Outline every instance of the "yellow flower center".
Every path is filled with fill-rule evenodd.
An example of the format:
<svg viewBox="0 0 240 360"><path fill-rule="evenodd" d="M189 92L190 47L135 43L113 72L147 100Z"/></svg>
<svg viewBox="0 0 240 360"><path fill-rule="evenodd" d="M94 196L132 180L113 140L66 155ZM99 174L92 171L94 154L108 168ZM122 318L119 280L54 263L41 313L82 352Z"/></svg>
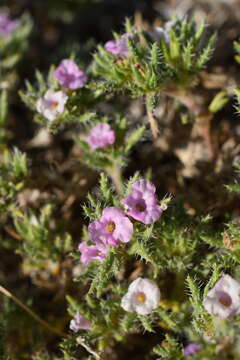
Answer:
<svg viewBox="0 0 240 360"><path fill-rule="evenodd" d="M107 225L107 232L111 233L115 230L116 226L114 222L109 222Z"/></svg>
<svg viewBox="0 0 240 360"><path fill-rule="evenodd" d="M58 103L52 103L51 102L50 107L52 110L56 109L56 108L58 105Z"/></svg>
<svg viewBox="0 0 240 360"><path fill-rule="evenodd" d="M139 303L145 303L146 299L146 295L142 292L139 292L136 296L136 302Z"/></svg>
<svg viewBox="0 0 240 360"><path fill-rule="evenodd" d="M137 206L135 206L137 210L141 212L145 211L145 209L143 205L139 203L137 204L135 205Z"/></svg>

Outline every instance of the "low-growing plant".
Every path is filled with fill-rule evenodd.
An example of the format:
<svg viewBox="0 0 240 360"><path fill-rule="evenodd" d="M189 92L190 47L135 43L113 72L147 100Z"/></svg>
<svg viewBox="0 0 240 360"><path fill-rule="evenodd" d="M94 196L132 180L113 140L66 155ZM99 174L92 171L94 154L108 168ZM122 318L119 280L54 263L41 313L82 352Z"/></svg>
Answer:
<svg viewBox="0 0 240 360"><path fill-rule="evenodd" d="M189 109L194 117L194 126L204 127L207 143L210 147L210 119L228 103L225 89L218 93L208 105L201 102L199 94L192 88L198 84L200 71L204 69L214 50L216 35L205 35L206 23L198 24L191 18L180 19L176 17L163 27L152 30L141 29L127 20L124 34L114 33L114 39L97 47L90 64L83 65L74 53L51 67L47 75L36 70L36 83L26 82L26 89L19 92L21 99L30 110L39 128L53 137L72 129L71 144L81 155L78 161L95 171L98 177L98 189L90 191L78 211L84 221L73 219L77 226L77 235L70 225L69 214L62 218L56 197L50 196L38 208L23 206L19 198L23 191L33 187L31 158L19 150L3 150L0 167L0 206L1 228L17 242L13 244L3 243L3 248L13 250L21 257L21 272L38 286L56 290L56 297L66 296L68 315L55 327L43 315L43 319L32 310L31 304L26 304L0 285L1 293L12 300L46 330L63 337L60 347L62 355L56 356L44 351L36 352L32 358L36 360L58 359L73 360L80 358L107 359L119 343L126 344L130 336L147 334L151 340L143 355L150 359L184 359L189 356L195 359L239 359L240 284L239 219L224 214L217 227L211 213L196 215L187 210L183 200L162 192L161 183L147 167L129 177L125 172L133 151L140 148L146 140L150 142L148 126L157 142L159 130L154 111L161 97L170 97ZM29 17L23 17L18 33L14 30L0 41L0 46L4 56L2 85L10 79L13 70L26 45L26 40L31 28ZM142 117L135 124L123 110L124 99L120 99L121 109L116 106L116 98L123 96L141 99L146 107L146 119ZM6 144L5 121L7 117L8 95L5 88L0 93L0 107L1 144ZM115 114L105 113L102 109L112 100ZM239 184L225 184L230 191L239 192ZM4 336L0 326L0 352L4 352ZM235 42L235 48L239 52L239 44ZM6 304L2 311L7 314Z"/></svg>

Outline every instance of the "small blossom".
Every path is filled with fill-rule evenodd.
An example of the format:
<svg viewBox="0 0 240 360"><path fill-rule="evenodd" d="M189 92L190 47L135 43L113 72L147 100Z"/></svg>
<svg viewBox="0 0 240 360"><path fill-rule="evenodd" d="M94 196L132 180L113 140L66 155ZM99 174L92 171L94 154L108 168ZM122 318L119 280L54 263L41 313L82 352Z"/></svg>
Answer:
<svg viewBox="0 0 240 360"><path fill-rule="evenodd" d="M124 56L122 57L127 57L129 54L127 40L127 38L133 37L134 35L130 33L127 33L123 35L119 39L115 40L111 40L107 42L104 46L107 51L115 55Z"/></svg>
<svg viewBox="0 0 240 360"><path fill-rule="evenodd" d="M169 21L165 23L164 27L155 26L155 31L151 33L150 34L154 41L158 40L159 39L163 39L168 45L170 42L169 31L172 26L174 23L174 21Z"/></svg>
<svg viewBox="0 0 240 360"><path fill-rule="evenodd" d="M79 88L83 87L87 80L87 78L86 73L77 66L75 62L71 60L65 59L66 60L62 60L60 64L56 69L54 73L55 78L59 81L60 85L65 88L75 90Z"/></svg>
<svg viewBox="0 0 240 360"><path fill-rule="evenodd" d="M11 20L7 14L5 13L0 13L0 35L7 36L11 35L11 34L16 28L19 24L19 21L17 20Z"/></svg>
<svg viewBox="0 0 240 360"><path fill-rule="evenodd" d="M162 27L157 26L156 28L155 26L155 31L151 33L151 36L153 39L155 41L159 39L163 39L165 42L166 43L168 44L170 41L167 31Z"/></svg>
<svg viewBox="0 0 240 360"><path fill-rule="evenodd" d="M109 207L104 209L100 220L90 223L88 227L91 239L94 243L95 242L98 246L99 242L108 245L117 246L121 242L128 242L131 238L133 234L133 225L130 220L126 217L124 213L121 209L114 207Z"/></svg>
<svg viewBox="0 0 240 360"><path fill-rule="evenodd" d="M160 291L157 285L154 281L144 278L138 278L132 282L129 287L127 292L122 299L121 304L123 309L129 312L135 312L142 315L148 315L153 310L158 307L160 299Z"/></svg>
<svg viewBox="0 0 240 360"><path fill-rule="evenodd" d="M97 245L90 245L90 246L85 242L81 243L78 248L78 249L81 253L80 262L85 265L87 265L93 260L97 260L102 261L105 259L108 252L108 248L102 243L99 241Z"/></svg>
<svg viewBox="0 0 240 360"><path fill-rule="evenodd" d="M94 126L90 132L89 136L87 138L87 142L91 149L94 150L98 148L104 148L108 146L113 144L115 141L115 133L107 123L99 123L95 126Z"/></svg>
<svg viewBox="0 0 240 360"><path fill-rule="evenodd" d="M80 330L89 330L91 328L91 324L90 324L89 320L84 317L78 312L77 313L73 319L71 320L70 325L70 329L75 332L78 332Z"/></svg>
<svg viewBox="0 0 240 360"><path fill-rule="evenodd" d="M184 348L184 355L187 356L191 356L197 354L201 349L201 345L197 343L194 342L189 344Z"/></svg>
<svg viewBox="0 0 240 360"><path fill-rule="evenodd" d="M65 105L67 101L68 97L63 91L59 91L55 92L50 89L45 93L44 97L39 99L36 104L36 108L38 112L42 114L45 118L51 121L53 120L59 115L64 112L65 108Z"/></svg>
<svg viewBox="0 0 240 360"><path fill-rule="evenodd" d="M142 179L135 182L132 186L132 192L123 200L123 204L125 205L127 210L127 214L137 220L145 224L149 224L153 223L158 220L162 213L162 208L158 204L156 194L155 195L156 190L155 186L148 180Z"/></svg>
<svg viewBox="0 0 240 360"><path fill-rule="evenodd" d="M209 313L217 316L222 319L231 318L235 316L240 314L240 283L232 278L232 277L228 275L224 275L215 285L208 293L203 302L204 307Z"/></svg>

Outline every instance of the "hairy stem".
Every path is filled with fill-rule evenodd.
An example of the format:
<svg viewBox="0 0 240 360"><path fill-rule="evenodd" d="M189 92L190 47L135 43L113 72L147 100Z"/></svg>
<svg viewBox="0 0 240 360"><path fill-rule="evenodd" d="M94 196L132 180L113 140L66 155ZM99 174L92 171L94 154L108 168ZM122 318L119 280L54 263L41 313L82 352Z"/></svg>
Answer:
<svg viewBox="0 0 240 360"><path fill-rule="evenodd" d="M153 137L155 140L158 136L158 127L157 122L153 114L153 111L149 109L147 109L147 113L148 119L150 126Z"/></svg>
<svg viewBox="0 0 240 360"><path fill-rule="evenodd" d="M110 176L115 187L116 191L118 195L122 195L123 189L123 185L122 174L121 169L117 166L116 165L108 169L107 170L108 175Z"/></svg>
<svg viewBox="0 0 240 360"><path fill-rule="evenodd" d="M62 337L66 337L66 334L53 327L44 320L39 317L36 313L27 306L24 304L15 296L5 288L4 287L0 285L0 292L7 297L11 299L19 306L25 311L35 320L45 328L49 331L56 334L57 335Z"/></svg>

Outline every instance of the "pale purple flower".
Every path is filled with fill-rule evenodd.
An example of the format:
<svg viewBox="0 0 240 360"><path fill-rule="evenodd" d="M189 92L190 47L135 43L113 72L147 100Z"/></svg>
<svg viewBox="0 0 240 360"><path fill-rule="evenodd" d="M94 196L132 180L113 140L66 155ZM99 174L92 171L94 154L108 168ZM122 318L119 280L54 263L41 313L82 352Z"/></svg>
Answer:
<svg viewBox="0 0 240 360"><path fill-rule="evenodd" d="M11 34L16 28L19 24L19 21L17 20L11 20L7 14L5 13L0 13L0 35L7 36L11 35Z"/></svg>
<svg viewBox="0 0 240 360"><path fill-rule="evenodd" d="M121 305L123 309L129 312L135 312L141 315L148 315L153 310L159 306L160 296L160 291L157 285L154 281L144 278L138 278L132 282L129 287L128 291L123 297L121 301Z"/></svg>
<svg viewBox="0 0 240 360"><path fill-rule="evenodd" d="M68 97L63 91L58 91L56 92L50 89L49 89L42 98L39 99L36 103L36 108L38 112L42 114L45 118L51 121L53 120L59 115L64 112L65 108L65 105L67 101Z"/></svg>
<svg viewBox="0 0 240 360"><path fill-rule="evenodd" d="M89 224L88 230L90 234L91 240L97 244L102 243L108 245L117 246L121 242L128 242L131 238L133 234L133 225L130 220L126 217L124 213L121 209L114 207L109 207L104 209L100 220L95 221Z"/></svg>
<svg viewBox="0 0 240 360"><path fill-rule="evenodd" d="M210 314L215 315L222 319L231 318L240 314L240 283L232 278L231 276L227 275L223 275L222 277L208 293L203 302L204 307Z"/></svg>
<svg viewBox="0 0 240 360"><path fill-rule="evenodd" d="M70 325L70 329L75 332L78 332L80 330L89 330L91 328L91 324L88 319L87 319L84 317L78 312L77 313L73 319L71 320Z"/></svg>
<svg viewBox="0 0 240 360"><path fill-rule="evenodd" d="M88 137L87 138L87 142L91 149L92 150L94 150L98 148L104 148L108 146L113 144L115 141L115 133L107 123L98 123L92 128Z"/></svg>
<svg viewBox="0 0 240 360"><path fill-rule="evenodd" d="M163 39L165 43L169 44L170 42L169 31L175 22L173 21L169 21L165 23L164 27L155 26L155 31L151 33L150 34L153 39L154 40Z"/></svg>
<svg viewBox="0 0 240 360"><path fill-rule="evenodd" d="M71 60L67 59L63 60L62 60L60 64L56 69L54 73L55 78L56 78L62 87L69 89L75 90L79 88L83 87L87 80L87 76L85 72L79 68L75 62Z"/></svg>
<svg viewBox="0 0 240 360"><path fill-rule="evenodd" d="M155 186L148 180L142 179L135 182L132 186L132 191L122 202L126 208L126 213L133 218L145 224L149 224L153 223L158 220L162 213L162 208L158 204L157 198L155 194L156 190Z"/></svg>
<svg viewBox="0 0 240 360"><path fill-rule="evenodd" d="M127 39L133 37L134 35L130 33L127 33L123 35L118 39L116 40L111 40L107 42L104 46L107 51L115 55L124 56L122 57L127 57L129 54L128 48Z"/></svg>
<svg viewBox="0 0 240 360"><path fill-rule="evenodd" d="M81 253L80 262L85 265L88 265L91 261L96 260L98 260L102 262L106 257L108 252L108 249L100 240L97 245L92 245L88 246L86 242L80 243L78 249Z"/></svg>
<svg viewBox="0 0 240 360"><path fill-rule="evenodd" d="M192 356L198 353L201 349L201 345L197 343L194 342L189 344L184 348L184 355L187 356Z"/></svg>

